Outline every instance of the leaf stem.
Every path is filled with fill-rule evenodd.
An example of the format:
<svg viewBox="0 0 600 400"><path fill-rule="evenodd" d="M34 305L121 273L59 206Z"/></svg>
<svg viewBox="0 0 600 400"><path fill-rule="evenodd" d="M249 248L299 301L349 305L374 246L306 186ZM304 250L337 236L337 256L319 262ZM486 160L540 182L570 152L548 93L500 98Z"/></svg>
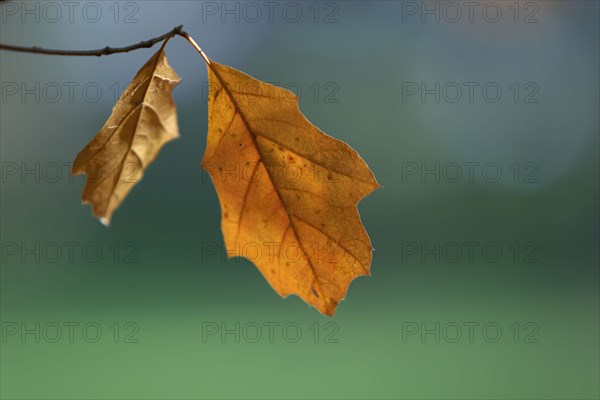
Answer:
<svg viewBox="0 0 600 400"><path fill-rule="evenodd" d="M7 50L11 51L41 54L51 55L72 56L96 56L98 57L118 53L124 53L143 48L149 48L160 42L170 38L176 35L182 35L183 24L174 28L170 31L160 36L125 47L115 48L107 46L101 49L93 50L67 50L45 49L36 46L32 47L27 47L10 45L0 44L0 50Z"/></svg>
<svg viewBox="0 0 600 400"><path fill-rule="evenodd" d="M178 33L178 35L186 39L200 54L203 58L205 62L210 66L211 62L204 52L197 43L187 32L183 31L182 31Z"/></svg>

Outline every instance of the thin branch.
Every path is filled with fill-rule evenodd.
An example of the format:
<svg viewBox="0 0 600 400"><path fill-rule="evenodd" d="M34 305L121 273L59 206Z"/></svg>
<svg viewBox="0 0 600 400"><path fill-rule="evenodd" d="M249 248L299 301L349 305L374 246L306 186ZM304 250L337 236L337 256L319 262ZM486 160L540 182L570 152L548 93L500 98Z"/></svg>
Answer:
<svg viewBox="0 0 600 400"><path fill-rule="evenodd" d="M6 50L20 52L54 55L69 56L96 56L98 57L118 53L124 53L143 48L149 48L162 41L177 35L181 34L183 27L181 24L169 32L157 37L128 46L119 48L107 47L95 50L63 50L45 49L38 47L26 47L0 44L0 50Z"/></svg>

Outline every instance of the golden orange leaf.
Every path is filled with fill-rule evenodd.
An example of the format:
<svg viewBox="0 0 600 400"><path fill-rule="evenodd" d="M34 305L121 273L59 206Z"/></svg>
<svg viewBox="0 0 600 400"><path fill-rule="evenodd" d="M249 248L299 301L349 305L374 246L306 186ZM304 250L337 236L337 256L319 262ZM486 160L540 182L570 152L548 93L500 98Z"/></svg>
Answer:
<svg viewBox="0 0 600 400"><path fill-rule="evenodd" d="M164 144L179 137L176 108L172 95L173 88L180 82L180 78L169 65L164 50L167 40L160 49L140 70L125 90L114 107L111 115L103 127L89 144L82 149L77 156L72 171L72 175L87 174L87 180L82 197L83 203L91 203L93 212L105 225L109 224L113 213L136 183L140 181L146 168L156 157Z"/></svg>
<svg viewBox="0 0 600 400"><path fill-rule="evenodd" d="M207 59L210 86L207 146L202 165L209 173L217 191L222 211L222 228L228 256L244 256L254 263L277 293L283 297L294 293L324 314L333 315L337 305L345 296L351 281L360 275L370 275L372 247L357 210L358 202L379 187L370 169L355 151L346 144L327 135L311 124L299 110L297 97L289 91L258 80L237 70Z"/></svg>

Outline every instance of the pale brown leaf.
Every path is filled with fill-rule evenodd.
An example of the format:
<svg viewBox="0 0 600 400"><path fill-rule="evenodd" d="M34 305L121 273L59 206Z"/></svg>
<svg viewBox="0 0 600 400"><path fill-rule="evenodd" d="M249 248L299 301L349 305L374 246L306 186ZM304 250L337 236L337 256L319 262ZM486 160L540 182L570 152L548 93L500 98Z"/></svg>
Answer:
<svg viewBox="0 0 600 400"><path fill-rule="evenodd" d="M172 95L173 88L180 82L180 78L168 64L164 49L165 42L160 50L143 66L118 100L108 120L92 141L79 152L72 168L72 175L87 174L87 180L82 197L83 203L90 203L94 214L105 224L109 224L113 213L136 183L140 181L146 168L156 157L164 144L179 137L176 108Z"/></svg>

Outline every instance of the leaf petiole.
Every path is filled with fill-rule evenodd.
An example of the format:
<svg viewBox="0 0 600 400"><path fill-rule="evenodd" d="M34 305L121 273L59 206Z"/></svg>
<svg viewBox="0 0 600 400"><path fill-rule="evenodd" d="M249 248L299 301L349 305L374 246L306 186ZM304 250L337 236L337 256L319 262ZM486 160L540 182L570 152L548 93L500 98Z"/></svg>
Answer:
<svg viewBox="0 0 600 400"><path fill-rule="evenodd" d="M182 31L177 34L181 36L187 40L200 54L203 58L205 62L210 66L211 62L204 52L197 43L187 32L183 31Z"/></svg>

